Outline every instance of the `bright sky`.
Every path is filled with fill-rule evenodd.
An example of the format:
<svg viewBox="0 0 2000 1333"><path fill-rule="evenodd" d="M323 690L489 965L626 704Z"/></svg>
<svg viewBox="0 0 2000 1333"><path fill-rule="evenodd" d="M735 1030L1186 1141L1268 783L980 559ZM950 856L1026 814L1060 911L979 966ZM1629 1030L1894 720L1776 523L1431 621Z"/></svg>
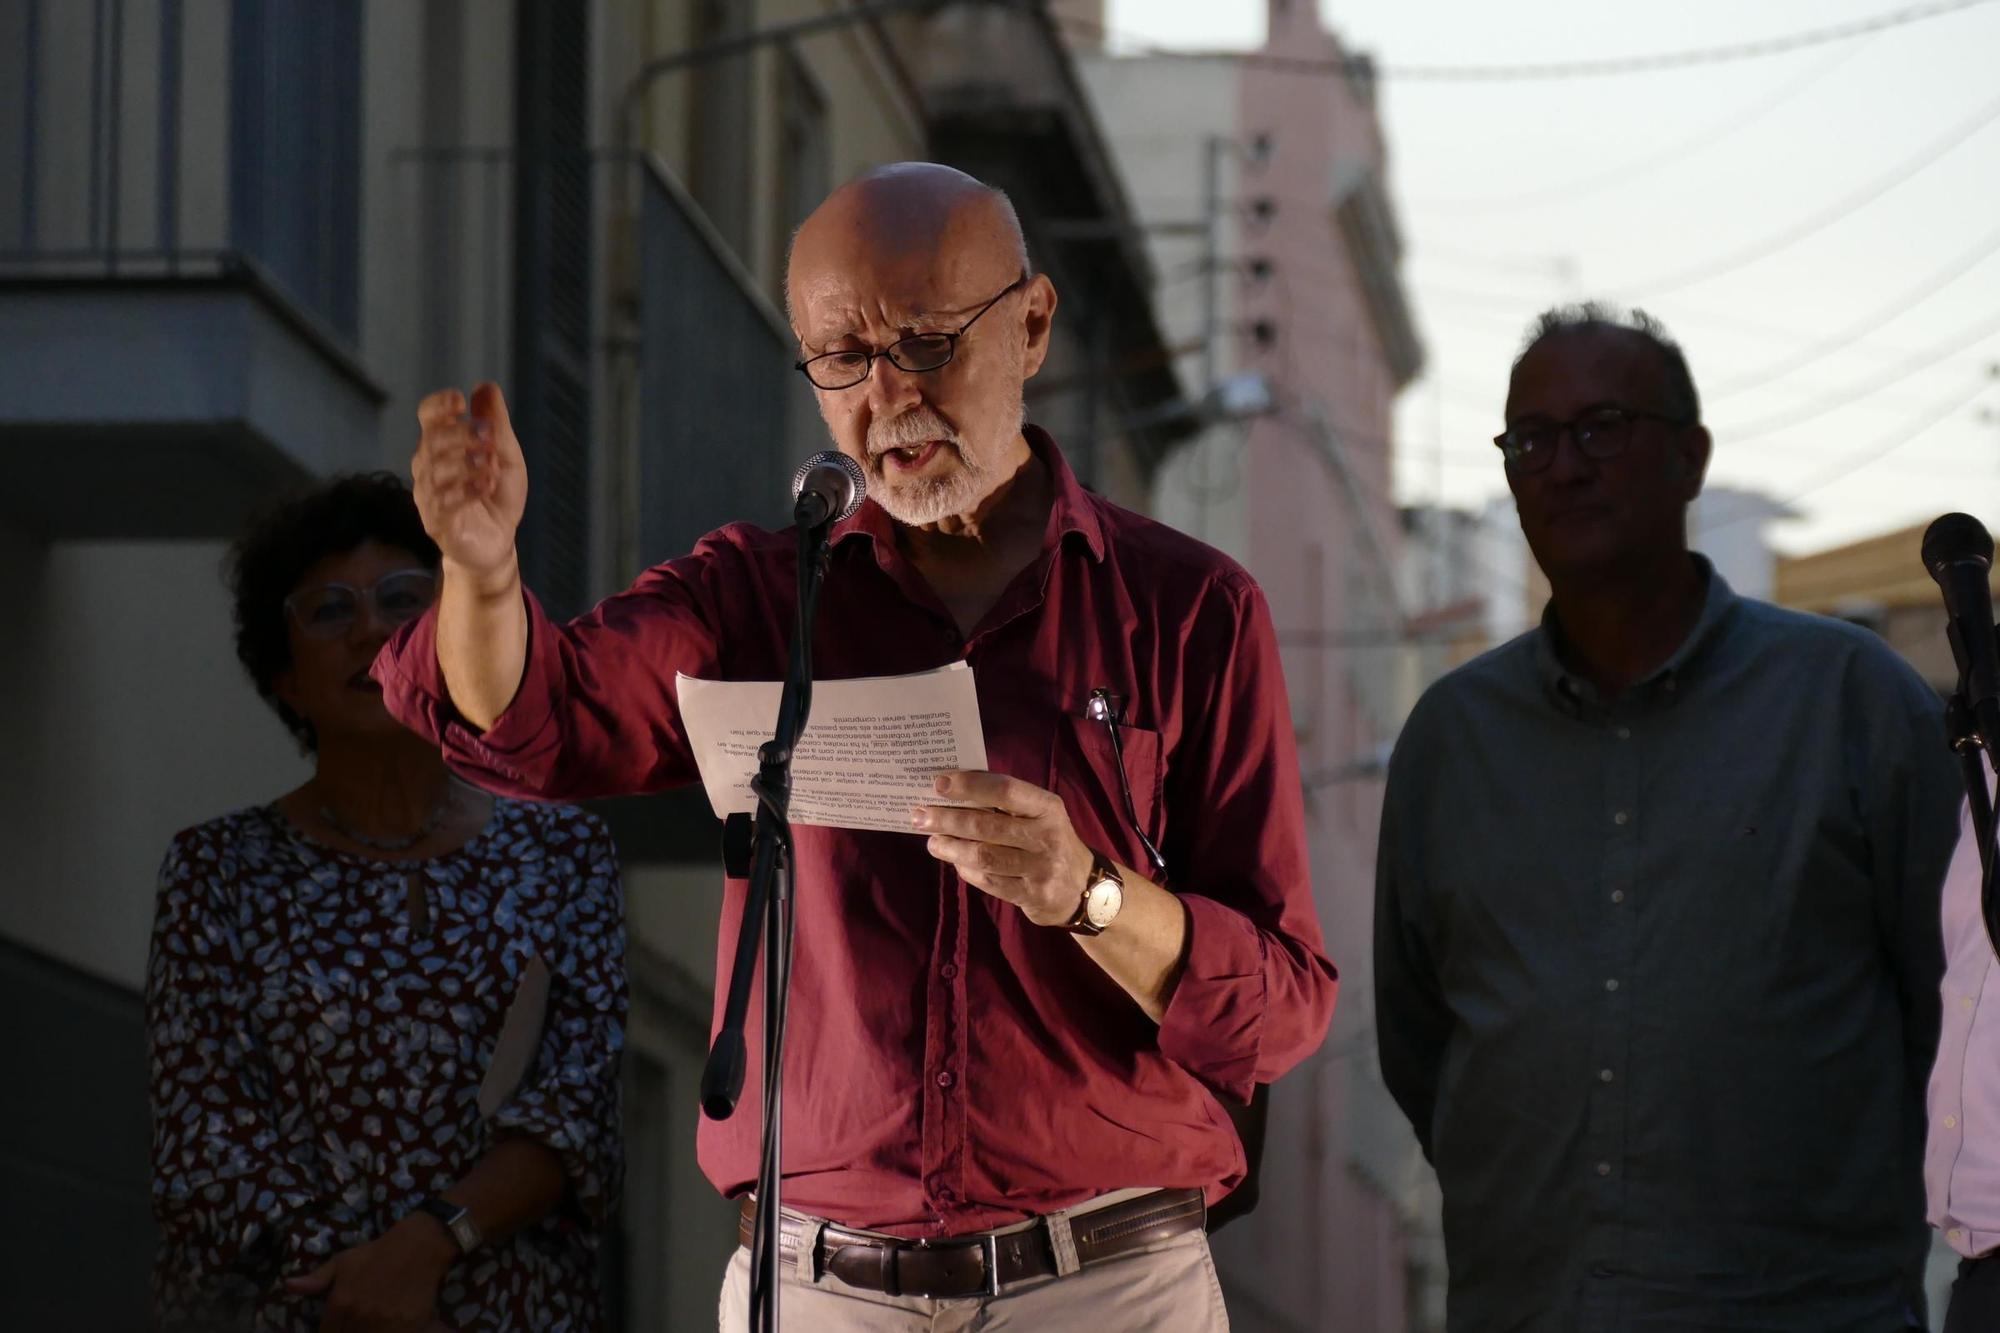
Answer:
<svg viewBox="0 0 2000 1333"><path fill-rule="evenodd" d="M1553 301L1591 295L1642 305L1664 320L1687 350L1717 443L1710 483L1747 487L1793 503L1803 517L1768 530L1780 550L1811 551L1960 509L2000 521L2000 2L1792 53L1699 68L1558 81L1483 83L1396 80L1394 67L1586 60L1708 47L1820 29L1911 8L1911 0L1683 0L1670 6L1579 0L1325 0L1321 13L1348 45L1386 67L1383 96L1392 180L1407 243L1405 271L1430 363L1398 408L1400 498L1470 505L1505 490L1490 437L1500 428L1506 369L1532 313ZM1262 43L1264 6L1256 0L1110 0L1107 23L1119 36L1164 46L1249 47Z"/></svg>

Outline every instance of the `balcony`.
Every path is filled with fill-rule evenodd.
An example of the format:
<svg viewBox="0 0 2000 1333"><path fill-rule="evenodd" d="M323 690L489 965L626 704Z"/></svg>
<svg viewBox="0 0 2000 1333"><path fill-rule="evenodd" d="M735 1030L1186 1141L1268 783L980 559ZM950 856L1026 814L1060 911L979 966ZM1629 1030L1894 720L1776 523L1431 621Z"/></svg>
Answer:
<svg viewBox="0 0 2000 1333"><path fill-rule="evenodd" d="M279 24L259 5L200 0L137 0L88 6L27 0L0 10L0 178L20 182L0 221L0 520L50 538L205 538L231 534L256 498L293 479L354 466L375 456L382 394L354 355L358 290L359 4L342 1L312 7Z"/></svg>

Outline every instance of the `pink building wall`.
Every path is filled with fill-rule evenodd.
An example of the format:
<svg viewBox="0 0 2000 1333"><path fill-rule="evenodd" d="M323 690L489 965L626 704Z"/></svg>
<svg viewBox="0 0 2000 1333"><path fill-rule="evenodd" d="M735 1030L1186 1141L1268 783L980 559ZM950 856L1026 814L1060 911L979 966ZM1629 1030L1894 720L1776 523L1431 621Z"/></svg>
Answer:
<svg viewBox="0 0 2000 1333"><path fill-rule="evenodd" d="M1370 311L1357 261L1333 210L1357 172L1385 176L1385 146L1365 82L1334 73L1304 73L1245 61L1240 68L1240 126L1245 137L1270 136L1264 166L1238 173L1243 194L1268 196L1277 206L1270 223L1243 232L1243 254L1270 260L1268 280L1233 269L1233 364L1266 374L1279 390L1280 409L1248 432L1244 493L1247 563L1267 593L1280 634L1305 773L1346 778L1308 789L1309 833L1320 916L1343 982L1334 1028L1320 1057L1274 1089L1259 1210L1217 1237L1218 1259L1229 1276L1240 1326L1397 1331L1410 1329L1408 1242L1391 1162L1370 1174L1364 1158L1402 1155L1400 1124L1375 1071L1369 954L1380 776L1353 776L1395 725L1385 706L1395 650L1311 643L1309 637L1391 628L1396 511L1391 496L1391 408L1399 385ZM1267 51L1293 60L1338 61L1346 53L1321 27L1311 0L1270 0ZM1328 447L1339 448L1350 470L1351 489L1328 462ZM1251 330L1267 320L1274 335L1262 344ZM1308 424L1315 408L1332 433Z"/></svg>

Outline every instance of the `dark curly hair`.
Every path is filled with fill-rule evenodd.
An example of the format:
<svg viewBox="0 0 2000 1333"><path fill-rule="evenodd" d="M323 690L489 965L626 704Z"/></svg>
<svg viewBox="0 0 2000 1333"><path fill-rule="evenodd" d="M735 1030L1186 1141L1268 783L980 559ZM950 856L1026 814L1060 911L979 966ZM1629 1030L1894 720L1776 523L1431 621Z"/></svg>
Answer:
<svg viewBox="0 0 2000 1333"><path fill-rule="evenodd" d="M441 562L440 551L425 530L411 492L400 478L385 472L338 476L262 509L230 549L225 561L225 577L233 595L236 654L259 692L309 754L317 748L312 724L286 705L274 692L275 681L293 662L284 603L311 567L328 556L349 552L370 541L404 550L435 571Z"/></svg>

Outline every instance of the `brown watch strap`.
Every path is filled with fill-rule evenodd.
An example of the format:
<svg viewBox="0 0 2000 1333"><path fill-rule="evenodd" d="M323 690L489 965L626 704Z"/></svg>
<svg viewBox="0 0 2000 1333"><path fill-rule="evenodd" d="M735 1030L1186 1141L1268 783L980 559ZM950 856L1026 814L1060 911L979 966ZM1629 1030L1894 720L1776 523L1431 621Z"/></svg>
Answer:
<svg viewBox="0 0 2000 1333"><path fill-rule="evenodd" d="M1101 853L1092 848L1092 863L1075 912L1065 924L1065 929L1074 934L1092 937L1101 934L1105 928L1094 924L1089 915L1093 890L1101 882L1108 879L1119 884L1122 893L1123 880L1114 863Z"/></svg>

